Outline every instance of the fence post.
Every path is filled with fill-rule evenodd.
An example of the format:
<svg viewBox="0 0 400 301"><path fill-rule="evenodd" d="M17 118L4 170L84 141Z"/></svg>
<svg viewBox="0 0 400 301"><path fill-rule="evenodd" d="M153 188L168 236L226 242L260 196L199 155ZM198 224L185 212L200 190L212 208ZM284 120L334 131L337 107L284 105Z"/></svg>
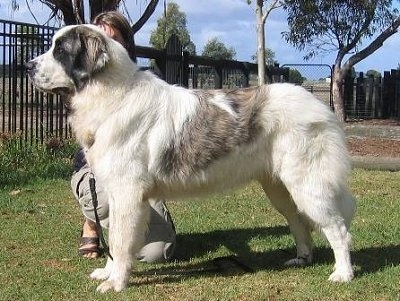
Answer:
<svg viewBox="0 0 400 301"><path fill-rule="evenodd" d="M154 65L155 69L157 75L164 80L166 80L166 61L167 63L166 56L166 52L165 50L165 54L162 58L158 58L154 59L155 67Z"/></svg>
<svg viewBox="0 0 400 301"><path fill-rule="evenodd" d="M391 96L389 99L389 118L395 117L397 115L396 112L396 76L397 70L395 69L391 69L390 74L390 80L391 84L390 88Z"/></svg>
<svg viewBox="0 0 400 301"><path fill-rule="evenodd" d="M181 85L184 87L188 88L189 86L189 54L187 51L183 51L182 61L181 68L181 76L182 74L181 81Z"/></svg>
<svg viewBox="0 0 400 301"><path fill-rule="evenodd" d="M376 79L374 76L370 76L366 78L365 85L366 97L365 110L366 110L365 114L365 118L375 118L375 103L374 92L376 84Z"/></svg>
<svg viewBox="0 0 400 301"><path fill-rule="evenodd" d="M193 89L197 89L198 87L198 74L199 66L196 64L194 64L192 70L191 75L192 73L192 87Z"/></svg>
<svg viewBox="0 0 400 301"><path fill-rule="evenodd" d="M351 71L349 71L346 76L344 82L343 97L344 95L344 105L345 117L353 117L354 111L354 107L353 103L354 99L354 79L352 75Z"/></svg>
<svg viewBox="0 0 400 301"><path fill-rule="evenodd" d="M374 93L375 104L374 111L374 118L382 118L382 77L380 76L376 78L373 94Z"/></svg>
<svg viewBox="0 0 400 301"><path fill-rule="evenodd" d="M365 105L366 99L365 90L365 86L364 75L361 71L357 79L356 94L356 105L357 117L365 118Z"/></svg>
<svg viewBox="0 0 400 301"><path fill-rule="evenodd" d="M389 71L384 71L383 83L382 86L383 90L382 95L382 107L383 105L382 114L382 118L387 119L385 118L389 118L390 112L390 102L392 86L391 79L391 75Z"/></svg>
<svg viewBox="0 0 400 301"><path fill-rule="evenodd" d="M395 119L400 119L400 70L393 70L394 72L394 95L393 100L395 109L395 113L393 117L397 118Z"/></svg>
<svg viewBox="0 0 400 301"><path fill-rule="evenodd" d="M242 70L244 77L243 87L249 87L250 77L250 69L247 62L243 64L244 68Z"/></svg>
<svg viewBox="0 0 400 301"><path fill-rule="evenodd" d="M166 49L165 80L170 84L182 84L182 53L183 47L177 35L171 35L166 44Z"/></svg>
<svg viewBox="0 0 400 301"><path fill-rule="evenodd" d="M222 89L222 70L221 66L215 66L215 72L214 83L215 89Z"/></svg>

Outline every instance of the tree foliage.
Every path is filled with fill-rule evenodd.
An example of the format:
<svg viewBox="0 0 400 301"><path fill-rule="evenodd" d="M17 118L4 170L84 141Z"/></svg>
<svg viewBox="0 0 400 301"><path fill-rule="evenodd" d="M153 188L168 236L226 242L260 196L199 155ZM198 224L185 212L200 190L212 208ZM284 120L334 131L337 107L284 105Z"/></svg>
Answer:
<svg viewBox="0 0 400 301"><path fill-rule="evenodd" d="M204 56L210 57L216 59L221 59L232 60L236 57L236 52L234 48L232 47L229 48L225 46L223 42L219 41L218 38L214 37L214 38L208 40L208 41L204 47L202 54Z"/></svg>
<svg viewBox="0 0 400 301"><path fill-rule="evenodd" d="M382 76L380 72L376 70L371 69L366 72L366 76L372 78L378 78L382 77Z"/></svg>
<svg viewBox="0 0 400 301"><path fill-rule="evenodd" d="M275 58L275 52L273 51L269 48L265 48L265 64L270 66L273 65L278 64L278 63ZM257 53L255 53L255 54L251 56L251 60L257 62Z"/></svg>
<svg viewBox="0 0 400 301"><path fill-rule="evenodd" d="M384 41L396 33L400 23L399 11L394 6L392 0L365 0L349 1L341 0L337 1L325 0L286 0L284 7L288 14L289 31L282 33L285 39L299 50L305 52L305 59L309 59L318 55L335 51L336 55L332 79L332 90L334 109L340 120L345 120L343 102L342 83L348 72L352 70L353 66L370 55L382 46ZM344 61L347 54L349 59ZM364 43L368 43L363 49Z"/></svg>
<svg viewBox="0 0 400 301"><path fill-rule="evenodd" d="M189 52L191 54L195 54L195 44L191 41L189 32L187 28L187 22L185 13L180 11L179 5L173 2L169 2L167 6L166 12L164 16L160 17L157 21L157 25L156 29L151 32L150 40L150 44L157 49L161 49L165 48L166 43L170 36L174 34L178 36L183 46L184 50Z"/></svg>
<svg viewBox="0 0 400 301"><path fill-rule="evenodd" d="M289 82L292 83L299 85L301 85L306 79L306 78L302 76L300 72L296 69L289 68Z"/></svg>
<svg viewBox="0 0 400 301"><path fill-rule="evenodd" d="M302 51L306 51L305 59L309 59L325 52L340 51L340 53L346 54L352 51L357 52L359 47L364 40L371 38L377 33L382 31L386 27L391 25L398 14L397 9L393 8L391 0L338 1L317 0L286 0L284 8L288 14L288 23L290 31L283 33L286 40Z"/></svg>

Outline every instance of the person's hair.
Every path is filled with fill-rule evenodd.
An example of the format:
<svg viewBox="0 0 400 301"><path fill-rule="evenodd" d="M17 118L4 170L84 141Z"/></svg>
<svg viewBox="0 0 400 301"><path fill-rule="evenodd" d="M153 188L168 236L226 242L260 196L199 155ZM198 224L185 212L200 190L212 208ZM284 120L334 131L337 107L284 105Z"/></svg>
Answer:
<svg viewBox="0 0 400 301"><path fill-rule="evenodd" d="M130 25L127 19L120 13L116 11L109 11L98 14L92 21L92 24L97 25L106 25L118 30L121 34L124 41L125 42L123 46L126 48L131 59L136 62L136 55L134 38L134 34Z"/></svg>

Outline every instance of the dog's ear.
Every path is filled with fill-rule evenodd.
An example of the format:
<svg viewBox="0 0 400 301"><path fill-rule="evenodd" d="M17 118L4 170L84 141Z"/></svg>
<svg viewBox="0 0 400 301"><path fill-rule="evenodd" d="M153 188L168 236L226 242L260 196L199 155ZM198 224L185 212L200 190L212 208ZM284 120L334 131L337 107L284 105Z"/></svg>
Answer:
<svg viewBox="0 0 400 301"><path fill-rule="evenodd" d="M106 65L110 58L107 51L107 45L106 41L103 36L96 32L90 31L90 33L81 35L80 37L83 50L86 55L83 63L86 69L91 71L89 72L92 73L102 70Z"/></svg>
<svg viewBox="0 0 400 301"><path fill-rule="evenodd" d="M89 79L97 72L101 71L107 64L110 59L107 50L107 45L106 41L102 35L86 27L83 26L78 28L77 33L80 45L80 50L79 54L75 63L76 67L73 72L73 76L76 86L78 90L83 88L86 84Z"/></svg>

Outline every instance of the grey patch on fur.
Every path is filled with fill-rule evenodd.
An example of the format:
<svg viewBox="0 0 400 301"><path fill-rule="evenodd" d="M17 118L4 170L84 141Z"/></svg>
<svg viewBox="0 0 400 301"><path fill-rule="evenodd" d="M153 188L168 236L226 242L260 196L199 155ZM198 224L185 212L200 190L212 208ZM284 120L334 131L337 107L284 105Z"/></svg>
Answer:
<svg viewBox="0 0 400 301"><path fill-rule="evenodd" d="M83 89L93 74L99 71L99 62L107 51L105 38L100 34L84 26L79 26L73 28L64 35L59 37L55 42L53 53L54 58L62 65L65 71L73 80L78 92Z"/></svg>
<svg viewBox="0 0 400 301"><path fill-rule="evenodd" d="M182 131L172 140L170 145L165 151L162 158L162 168L161 172L166 176L171 177L186 177L206 168L214 161L231 152L237 147L243 144L247 144L256 139L261 130L261 126L259 118L264 99L261 99L258 88L251 88L247 89L243 89L219 91L208 91L194 90L193 93L199 98L199 104L197 114L189 119L184 123ZM207 100L223 92L230 101L230 106L237 116L233 116L224 110Z"/></svg>

